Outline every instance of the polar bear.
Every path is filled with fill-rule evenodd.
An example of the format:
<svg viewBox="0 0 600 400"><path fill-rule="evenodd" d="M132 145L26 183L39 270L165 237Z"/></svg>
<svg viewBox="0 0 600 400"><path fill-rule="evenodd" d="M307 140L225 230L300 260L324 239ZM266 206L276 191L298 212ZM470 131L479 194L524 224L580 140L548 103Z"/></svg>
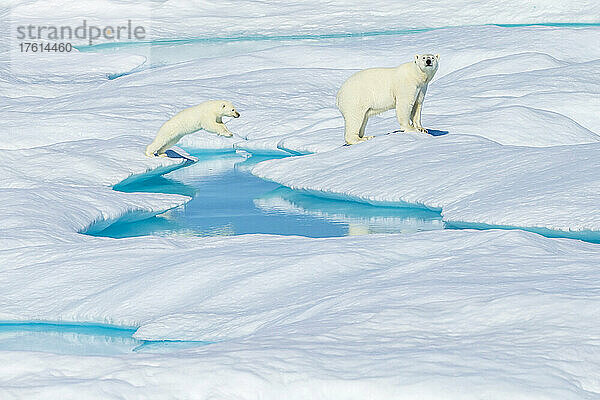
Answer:
<svg viewBox="0 0 600 400"><path fill-rule="evenodd" d="M182 137L186 135L202 129L223 136L229 137L233 136L222 121L222 116L227 116L237 118L240 116L231 102L222 100L211 100L192 107L187 108L178 113L162 125L154 140L146 149L145 154L150 157L157 155L164 155L166 150L177 143Z"/></svg>
<svg viewBox="0 0 600 400"><path fill-rule="evenodd" d="M364 133L368 118L372 116L394 108L401 130L405 132L428 132L421 126L421 109L428 85L438 68L439 55L425 54L415 56L414 61L406 63L394 68L373 68L360 71L353 75L344 82L337 94L336 103L344 118L345 124L345 140L348 145L358 143L373 138L373 136L364 137Z"/></svg>

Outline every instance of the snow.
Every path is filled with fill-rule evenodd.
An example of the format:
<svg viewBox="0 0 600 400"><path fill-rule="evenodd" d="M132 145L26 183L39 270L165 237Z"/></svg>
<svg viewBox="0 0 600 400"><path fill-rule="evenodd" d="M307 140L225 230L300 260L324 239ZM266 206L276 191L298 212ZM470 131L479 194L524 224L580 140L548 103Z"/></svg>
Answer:
<svg viewBox="0 0 600 400"><path fill-rule="evenodd" d="M140 219L177 206L187 201L188 197L179 195L146 193L133 195L112 190L111 186L133 175L152 170L156 173L167 172L181 165L181 160L165 158L147 158L135 148L145 143L137 137L126 137L110 140L89 139L29 149L0 151L3 162L0 166L0 174L3 178L0 199L3 218L0 227L0 243L5 251L4 257L11 257L10 249L20 249L18 254L30 245L52 244L56 241L73 240L78 241L81 236L77 232L85 230L93 221L111 221L130 211L136 211ZM102 153L93 150L102 147Z"/></svg>
<svg viewBox="0 0 600 400"><path fill-rule="evenodd" d="M56 25L70 23L76 26L81 23L84 14L89 24L106 25L124 25L130 18L135 25L139 24L147 27L147 34L150 38L173 39L204 37L226 37L250 35L284 35L377 32L392 30L433 28L501 23L515 24L548 22L577 23L595 23L600 12L600 6L594 0L575 0L568 3L556 0L538 0L525 2L517 0L496 0L476 3L468 0L458 0L450 4L442 4L434 0L422 0L418 2L392 2L377 0L366 3L359 0L335 1L318 4L320 12L315 12L315 1L303 0L291 4L282 0L258 3L250 0L234 1L206 2L194 0L172 0L157 2L139 2L134 0L81 2L76 0L60 0L60 13L55 11L59 4L36 0L32 1L8 0L11 21L19 25L39 21L49 25L49 18Z"/></svg>
<svg viewBox="0 0 600 400"><path fill-rule="evenodd" d="M203 132L188 136L180 145L219 151L236 149L271 154L309 154L261 163L252 171L263 177L319 194L377 203L415 203L442 211L445 220L570 230L600 230L598 166L600 111L598 27L530 27L462 26L494 23L593 22L600 11L598 2L429 2L268 2L203 2L63 1L59 3L11 0L0 14L3 28L33 22L77 24L85 14L94 22L120 21L125 16L148 23L150 37L167 39L380 31L415 27L414 16L428 14L416 26L437 29L405 35L339 39L230 42L139 47L14 59L15 39L9 41L12 51L0 53L0 177L0 320L97 322L139 327L135 335L139 339L212 341L209 345L162 354L130 354L118 356L64 356L47 353L0 351L0 398L44 398L150 398L475 399L593 399L600 394L598 245L567 239L550 239L522 231L441 230L418 233L319 239L257 235L230 237L148 237L112 239L79 234L94 222L106 223L124 215L139 219L183 204L190 198L173 194L116 192L110 187L137 174L167 172L182 166L179 160L145 157L142 151L164 121L181 109L211 98L232 99L242 118L225 122L237 136L231 140ZM440 68L429 89L423 112L424 126L449 133L440 137L388 133L398 129L393 112L372 119L367 129L375 140L343 148L342 121L333 99L341 83L357 69L400 64L425 51L442 54Z"/></svg>
<svg viewBox="0 0 600 400"><path fill-rule="evenodd" d="M44 71L57 71L65 62L60 58L44 60L45 69L36 76L44 85L20 81L19 91L9 90L14 85L12 72L22 65L16 62L8 63L7 82L2 83L6 96L19 97L5 106L6 119L0 121L0 148L17 148L41 146L62 141L89 138L111 138L135 133L151 140L163 122L180 110L208 99L230 97L242 114L242 118L227 122L231 131L237 135L235 140L200 134L186 137L181 145L212 149L227 148L260 149L270 151L314 152L333 149L343 143L338 133L343 121L335 105L335 94L342 82L356 70L368 66L393 66L405 61L425 48L441 53L440 69L430 86L423 116L426 126L451 132L481 135L504 144L543 146L598 141L599 113L586 111L600 108L597 98L598 50L593 44L600 33L599 28L516 28L479 27L475 28L455 28L410 35L411 40L403 41L388 37L327 41L313 44L303 41L280 44L273 42L269 48L206 59L194 57L203 54L203 44L167 65L150 68L112 80L101 77L129 72L141 62L140 55L116 55L112 52L100 53L104 61L77 85L48 84L53 75ZM392 112L371 120L367 129L374 134L390 132L399 128ZM89 53L74 53L69 55L72 65L66 71L82 71L89 62ZM35 129L14 129L24 112L36 113ZM161 58L162 46L156 46L142 65L151 65L154 58ZM506 117L511 109L517 114L510 116L516 128L511 129ZM504 67L500 75L491 65L498 61ZM43 111L38 108L41 96L45 99ZM130 131L131 121L136 121L136 132ZM485 64L482 72L476 71L479 63ZM514 43L518 41L524 42L515 51ZM485 48L479 45L482 39L489 43ZM127 51L136 52L136 47L127 47ZM163 50L171 55L167 45ZM484 124L487 130L477 129Z"/></svg>
<svg viewBox="0 0 600 400"><path fill-rule="evenodd" d="M145 397L208 397L217 392L220 398L280 398L289 393L303 393L313 398L347 397L462 398L529 396L533 398L594 398L597 394L598 348L593 340L598 334L597 280L599 256L595 245L567 240L550 240L524 232L490 231L486 232L444 231L410 235L388 235L322 240L260 236L197 240L129 239L124 240L92 239L83 247L81 243L59 244L54 259L3 273L3 297L20 299L7 309L22 318L40 317L40 292L51 287L54 295L43 298L43 315L47 318L98 320L110 315L110 322L141 325L135 337L210 340L217 343L167 355L130 355L119 357L68 357L19 352L19 368L1 371L3 397L52 397L56 389L67 398L84 395L96 398L114 390L114 398ZM15 353L0 352L6 366ZM109 251L121 260L137 260L116 263L105 252ZM168 254L160 264L153 261Z"/></svg>
<svg viewBox="0 0 600 400"><path fill-rule="evenodd" d="M70 54L66 53L50 54L40 54L33 57L25 53L19 53L15 58L14 54L10 61L10 65L15 67L10 69L12 79L16 80L18 84L29 83L49 85L58 84L92 82L131 72L141 67L146 61L145 56L135 55L116 55L109 57L91 53L84 53ZM42 73L39 69L40 63L45 66ZM73 57L77 57L77 62L72 63ZM13 95L22 95L22 93L9 93Z"/></svg>

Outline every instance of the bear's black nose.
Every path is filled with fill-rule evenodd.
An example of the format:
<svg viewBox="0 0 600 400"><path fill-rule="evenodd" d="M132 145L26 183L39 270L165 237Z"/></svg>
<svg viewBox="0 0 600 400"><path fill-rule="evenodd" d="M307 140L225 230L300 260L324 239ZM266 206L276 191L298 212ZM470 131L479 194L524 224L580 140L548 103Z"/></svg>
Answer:
<svg viewBox="0 0 600 400"><path fill-rule="evenodd" d="M431 65L431 60L428 59L426 62L426 65L429 65L427 66Z"/></svg>

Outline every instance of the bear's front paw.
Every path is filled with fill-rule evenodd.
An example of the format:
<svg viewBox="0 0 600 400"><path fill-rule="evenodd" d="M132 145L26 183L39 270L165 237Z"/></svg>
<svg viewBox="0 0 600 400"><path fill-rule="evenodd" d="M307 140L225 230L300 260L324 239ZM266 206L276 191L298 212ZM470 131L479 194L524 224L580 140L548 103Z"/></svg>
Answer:
<svg viewBox="0 0 600 400"><path fill-rule="evenodd" d="M226 133L219 133L220 136L228 137L232 137L234 136L233 133L229 132L224 132Z"/></svg>
<svg viewBox="0 0 600 400"><path fill-rule="evenodd" d="M422 127L418 127L417 130L422 133L427 134L428 134L428 130L427 129Z"/></svg>

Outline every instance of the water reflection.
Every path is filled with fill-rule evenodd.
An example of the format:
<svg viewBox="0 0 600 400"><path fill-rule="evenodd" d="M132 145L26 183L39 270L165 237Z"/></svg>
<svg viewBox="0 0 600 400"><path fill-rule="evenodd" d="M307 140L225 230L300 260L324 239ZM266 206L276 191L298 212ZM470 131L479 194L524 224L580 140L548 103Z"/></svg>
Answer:
<svg viewBox="0 0 600 400"><path fill-rule="evenodd" d="M267 213L279 213L291 215L308 215L338 224L343 224L347 226L347 235L357 235L377 233L407 233L427 230L444 229L440 214L429 210L413 208L379 207L353 202L328 199L305 194L283 187L281 187L253 201L255 205Z"/></svg>

